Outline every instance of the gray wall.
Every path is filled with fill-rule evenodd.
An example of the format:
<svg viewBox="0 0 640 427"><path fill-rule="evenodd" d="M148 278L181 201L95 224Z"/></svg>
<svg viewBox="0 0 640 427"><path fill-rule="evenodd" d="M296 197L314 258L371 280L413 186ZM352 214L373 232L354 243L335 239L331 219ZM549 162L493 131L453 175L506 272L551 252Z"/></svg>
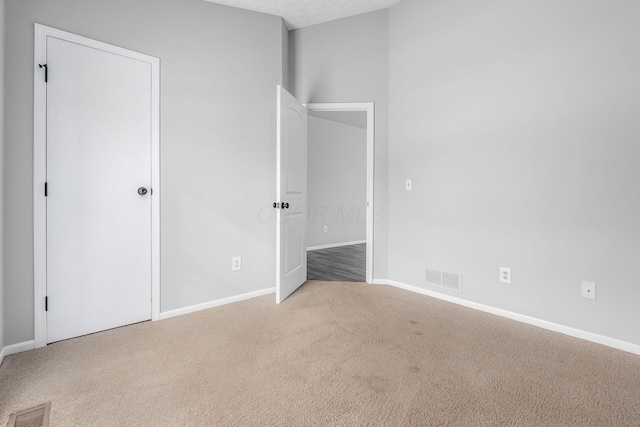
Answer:
<svg viewBox="0 0 640 427"><path fill-rule="evenodd" d="M461 0L456 2L405 0L390 10L390 176L389 278L424 288L426 266L464 273L464 295L466 299L634 343L640 345L640 225L640 167L640 25L640 3L621 0L603 2L574 0L556 1ZM580 280L597 281L597 301L580 298ZM498 267L512 267L513 285L498 284ZM414 179L414 192L404 191L404 179Z"/></svg>
<svg viewBox="0 0 640 427"><path fill-rule="evenodd" d="M387 278L387 239L388 173L387 169L388 153L388 10L382 10L290 32L290 86L295 96L302 102L375 102L375 198L376 220L374 227L374 278L378 279Z"/></svg>
<svg viewBox="0 0 640 427"><path fill-rule="evenodd" d="M359 241L366 239L367 137L366 129L326 118L322 118L309 114L308 123L308 207L309 217L307 229L308 247ZM338 116L364 114L366 124L366 114L357 112L332 113ZM327 234L322 230L327 225Z"/></svg>
<svg viewBox="0 0 640 427"><path fill-rule="evenodd" d="M36 22L158 57L161 63L161 310L167 311L275 286L275 222L266 213L275 196L275 117L276 85L282 83L282 23L281 18L217 5L199 0L82 0L21 0L7 2L7 91L6 161L5 246L5 297L6 345L33 339L32 153L33 103L33 26ZM243 271L231 273L232 256L243 256Z"/></svg>
<svg viewBox="0 0 640 427"><path fill-rule="evenodd" d="M5 0L0 0L0 351L3 349L5 341L4 324L5 311L4 310L4 295L3 264L3 253L4 243L3 232L4 228L3 223L4 193L4 135L4 70L5 64L4 60L5 54Z"/></svg>
<svg viewBox="0 0 640 427"><path fill-rule="evenodd" d="M282 85L286 90L290 91L289 84L289 69L290 65L289 60L289 31L283 19L281 19L281 29L282 33L281 38L282 43L281 47L282 65Z"/></svg>

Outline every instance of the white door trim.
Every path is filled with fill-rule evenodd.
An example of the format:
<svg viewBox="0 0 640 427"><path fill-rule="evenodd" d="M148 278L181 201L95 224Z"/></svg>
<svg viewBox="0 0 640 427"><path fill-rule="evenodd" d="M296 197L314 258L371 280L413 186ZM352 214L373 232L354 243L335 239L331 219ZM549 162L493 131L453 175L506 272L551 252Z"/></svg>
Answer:
<svg viewBox="0 0 640 427"><path fill-rule="evenodd" d="M311 103L305 104L308 111L356 112L366 112L367 116L367 214L366 237L366 281L369 285L373 283L373 265L374 243L374 189L375 145L375 104L372 102L365 102L361 103Z"/></svg>
<svg viewBox="0 0 640 427"><path fill-rule="evenodd" d="M44 196L44 185L47 174L47 152L46 141L47 121L46 84L44 80L44 70L38 66L46 63L46 42L48 36L149 63L152 71L152 148L151 152L152 166L151 187L153 191L152 200L152 240L151 244L152 256L152 320L160 320L160 196L159 126L160 112L159 107L160 87L159 83L160 69L160 60L156 58L39 24L35 24L34 43L34 178L33 186L34 244L34 339L36 349L47 345L47 329L45 308L47 255L46 248L46 200Z"/></svg>

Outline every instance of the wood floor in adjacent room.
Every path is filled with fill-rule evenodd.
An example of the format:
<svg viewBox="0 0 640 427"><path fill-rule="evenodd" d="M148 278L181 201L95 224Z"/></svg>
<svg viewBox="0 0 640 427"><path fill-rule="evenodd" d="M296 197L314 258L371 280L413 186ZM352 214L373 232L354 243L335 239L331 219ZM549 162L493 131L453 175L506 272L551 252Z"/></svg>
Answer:
<svg viewBox="0 0 640 427"><path fill-rule="evenodd" d="M640 357L631 354L390 287L351 283L310 281L279 306L271 295L153 323L149 322L53 344L48 347L7 357L0 368L0 425L5 425L11 413L50 401L52 426L500 426L640 426Z"/></svg>
<svg viewBox="0 0 640 427"><path fill-rule="evenodd" d="M309 280L329 281L366 282L366 244L357 244L345 246L311 251L307 251L307 262L308 274L307 276Z"/></svg>

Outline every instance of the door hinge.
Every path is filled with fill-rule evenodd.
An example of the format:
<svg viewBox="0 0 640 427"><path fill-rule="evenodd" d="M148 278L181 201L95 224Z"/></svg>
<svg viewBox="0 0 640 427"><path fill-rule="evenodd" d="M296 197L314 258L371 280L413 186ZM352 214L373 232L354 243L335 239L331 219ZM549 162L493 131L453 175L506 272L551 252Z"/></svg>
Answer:
<svg viewBox="0 0 640 427"><path fill-rule="evenodd" d="M45 296L45 311L48 311L48 298L49 297Z"/></svg>
<svg viewBox="0 0 640 427"><path fill-rule="evenodd" d="M47 197L48 195L48 182L45 182L44 185L44 196Z"/></svg>
<svg viewBox="0 0 640 427"><path fill-rule="evenodd" d="M39 68L44 68L45 72L45 83L49 82L48 81L48 65L46 64L39 64Z"/></svg>

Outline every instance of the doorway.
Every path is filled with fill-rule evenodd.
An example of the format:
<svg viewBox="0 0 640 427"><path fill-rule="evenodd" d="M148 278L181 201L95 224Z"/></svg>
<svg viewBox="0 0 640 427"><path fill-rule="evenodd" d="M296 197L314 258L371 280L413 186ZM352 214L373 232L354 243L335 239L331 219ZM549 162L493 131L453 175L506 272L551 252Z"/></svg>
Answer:
<svg viewBox="0 0 640 427"><path fill-rule="evenodd" d="M52 342L157 318L159 311L159 59L58 30L36 24L34 77L35 99L34 144L34 304L35 344L40 347Z"/></svg>
<svg viewBox="0 0 640 427"><path fill-rule="evenodd" d="M280 304L300 287L307 279L307 224L308 220L307 203L307 141L308 112L364 112L366 116L366 207L365 279L367 283L373 284L374 221L374 103L312 103L304 105L279 84L277 88L276 167L276 200L273 204L276 214L276 303Z"/></svg>
<svg viewBox="0 0 640 427"><path fill-rule="evenodd" d="M308 279L313 280L366 282L373 283L373 207L374 145L374 103L312 103L306 105L309 115L308 159L309 193L308 247L307 251Z"/></svg>

